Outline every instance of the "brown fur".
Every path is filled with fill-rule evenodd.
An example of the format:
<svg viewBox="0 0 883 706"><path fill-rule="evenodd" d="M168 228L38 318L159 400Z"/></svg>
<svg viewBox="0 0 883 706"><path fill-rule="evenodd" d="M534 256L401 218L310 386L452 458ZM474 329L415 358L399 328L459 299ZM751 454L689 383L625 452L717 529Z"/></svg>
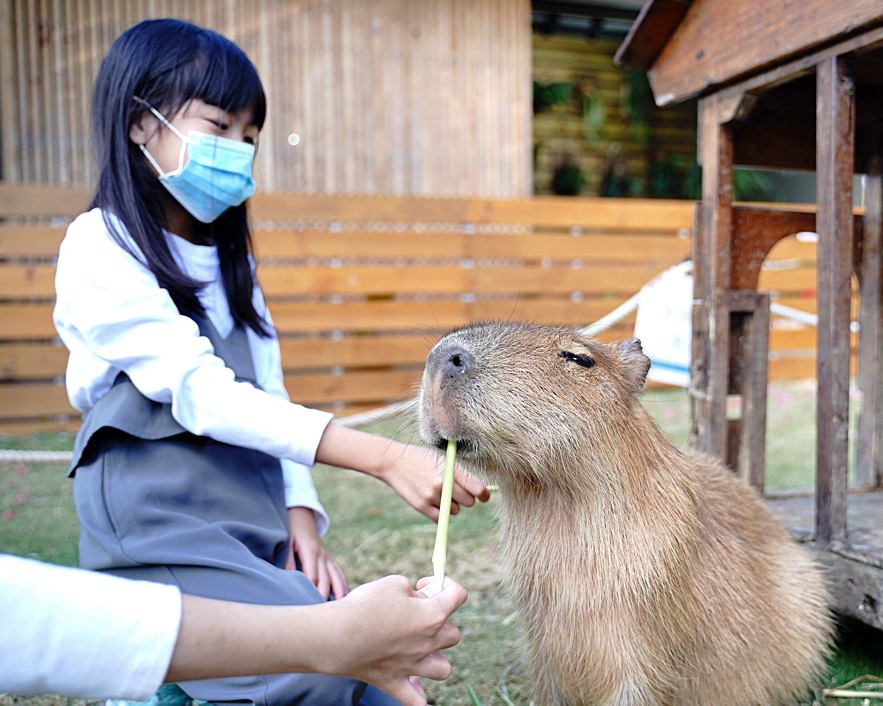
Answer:
<svg viewBox="0 0 883 706"><path fill-rule="evenodd" d="M458 460L499 485L500 538L508 584L523 614L538 704L620 706L763 706L795 703L824 669L832 632L824 576L811 555L789 538L750 488L708 455L681 452L666 441L637 399L650 363L634 338L617 348L564 329L509 323L472 324L443 338L430 353L420 392L420 432L425 442L442 448L448 439L459 440Z"/></svg>

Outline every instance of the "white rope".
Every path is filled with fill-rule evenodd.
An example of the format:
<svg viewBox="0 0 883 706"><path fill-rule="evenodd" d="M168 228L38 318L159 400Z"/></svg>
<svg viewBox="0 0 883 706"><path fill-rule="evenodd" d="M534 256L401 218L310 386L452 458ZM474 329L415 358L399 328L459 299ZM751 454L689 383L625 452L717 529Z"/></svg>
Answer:
<svg viewBox="0 0 883 706"><path fill-rule="evenodd" d="M48 451L26 450L0 450L0 462L7 463L70 463L72 459L72 452L68 451Z"/></svg>

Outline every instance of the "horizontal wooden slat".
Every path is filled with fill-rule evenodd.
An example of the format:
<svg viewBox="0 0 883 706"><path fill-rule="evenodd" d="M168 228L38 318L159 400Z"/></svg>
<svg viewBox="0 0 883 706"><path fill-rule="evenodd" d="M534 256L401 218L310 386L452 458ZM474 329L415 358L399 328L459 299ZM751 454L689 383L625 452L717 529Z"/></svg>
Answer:
<svg viewBox="0 0 883 706"><path fill-rule="evenodd" d="M0 304L0 338L8 340L52 338L58 336L52 320L53 305L49 304L30 305L26 304Z"/></svg>
<svg viewBox="0 0 883 706"><path fill-rule="evenodd" d="M8 384L0 386L0 418L17 418L79 414L69 403L66 388L62 386L50 384Z"/></svg>
<svg viewBox="0 0 883 706"><path fill-rule="evenodd" d="M418 333L448 330L477 318L518 318L546 323L587 325L610 312L625 301L621 296L607 299L575 302L555 299L529 299L468 302L456 301L382 301L378 302L306 303L269 302L270 311L280 335L342 331L395 331L412 330ZM52 305L0 304L0 336L6 340L53 338L58 335L52 322Z"/></svg>
<svg viewBox="0 0 883 706"><path fill-rule="evenodd" d="M416 392L422 373L418 371L391 371L374 372L354 372L343 375L285 375L285 385L292 400L305 405L332 402L338 400L349 402L375 401L379 400L400 401L412 397Z"/></svg>
<svg viewBox="0 0 883 706"><path fill-rule="evenodd" d="M266 266L258 268L258 277L265 296L272 297L304 295L399 294L452 294L467 292L478 294L523 293L558 294L578 291L587 294L611 292L634 293L667 267L662 265L612 265L598 266L592 264L582 267L528 267L512 268L500 267L478 268L450 267L329 267L297 268ZM52 298L55 294L54 281L55 267L47 265L0 265L0 298ZM761 280L763 288L797 290L814 286L814 271L798 271L786 270L771 272Z"/></svg>
<svg viewBox="0 0 883 706"><path fill-rule="evenodd" d="M412 302L384 301L380 302L344 301L339 304L324 303L270 302L268 306L276 328L282 335L299 332L367 331L408 330L420 331L450 328L469 319L469 304L458 301Z"/></svg>
<svg viewBox="0 0 883 706"><path fill-rule="evenodd" d="M810 357L802 357L773 359L769 361L769 380L795 380L809 378L815 378L817 373L816 357L812 356ZM852 354L850 364L853 371L855 370L855 356Z"/></svg>
<svg viewBox="0 0 883 706"><path fill-rule="evenodd" d="M815 262L817 258L817 243L801 241L797 240L796 237L790 236L778 242L771 250L767 257L767 260L779 260L794 259L808 262Z"/></svg>
<svg viewBox="0 0 883 706"><path fill-rule="evenodd" d="M596 260L634 261L680 261L690 254L689 239L675 237L670 232L641 235L613 234L586 234L575 237L567 233L479 234L466 234L456 231L425 231L404 229L377 231L344 231L310 230L300 231L258 230L253 234L258 259L286 258L293 259L322 258L372 258L383 259L504 258L555 259L592 258Z"/></svg>
<svg viewBox="0 0 883 706"><path fill-rule="evenodd" d="M429 352L442 334L432 331L408 335L388 336L346 336L336 340L331 338L285 339L280 340L283 369L330 368L336 366L347 368L404 365L423 365ZM631 335L634 323L626 323L611 328L596 337L602 340L622 339Z"/></svg>
<svg viewBox="0 0 883 706"><path fill-rule="evenodd" d="M47 226L20 226L0 225L0 257L37 257L44 258L57 256L61 242L66 232L66 228L58 228Z"/></svg>
<svg viewBox="0 0 883 706"><path fill-rule="evenodd" d="M93 195L92 189L81 187L67 188L63 187L36 185L12 184L0 181L0 216L74 217L87 210Z"/></svg>
<svg viewBox="0 0 883 706"><path fill-rule="evenodd" d="M260 267L258 276L263 292L268 298L293 295L366 294L456 294L460 293L489 294L533 293L547 295L579 291L585 294L600 294L608 292L634 293L667 267L659 265L636 264L631 266L621 265L575 267L499 267L477 268L449 267L368 267L306 268Z"/></svg>
<svg viewBox="0 0 883 706"><path fill-rule="evenodd" d="M256 256L260 259L277 258L331 258L338 257L361 258L457 258L466 256L468 235L454 231L435 232L408 230L348 231L308 230L304 231L256 230L253 235Z"/></svg>
<svg viewBox="0 0 883 706"><path fill-rule="evenodd" d="M18 379L18 380L54 378L65 374L68 356L68 351L64 347L38 344L30 345L6 345L0 346L0 380Z"/></svg>
<svg viewBox="0 0 883 706"><path fill-rule="evenodd" d="M624 234L585 234L577 237L567 234L554 234L534 233L508 236L492 235L475 236L471 244L472 249L471 256L475 258L520 258L541 260L545 258L560 260L583 259L587 261L644 262L665 262L671 265L679 263L690 255L690 239L675 237L669 234L628 235Z"/></svg>
<svg viewBox="0 0 883 706"><path fill-rule="evenodd" d="M364 221L426 223L519 224L641 231L677 231L691 228L692 202L655 199L629 199L629 208L622 208L621 200L600 198L578 199L563 197L536 197L529 199L495 200L479 199L420 199L404 197L342 197L319 195L259 194L250 199L255 218L274 219L291 219L295 213L298 220L320 220L334 222L360 222Z"/></svg>
<svg viewBox="0 0 883 706"><path fill-rule="evenodd" d="M691 202L654 199L630 199L629 208L623 208L620 199L578 199L562 197L540 197L510 200L377 197L310 195L280 193L270 194L257 193L251 200L252 215L257 219L347 221L432 222L520 224L642 231L676 231L690 228L692 207ZM91 189L22 185L0 182L0 214L11 216L75 216L86 210L92 195Z"/></svg>
<svg viewBox="0 0 883 706"><path fill-rule="evenodd" d="M82 424L79 416L72 416L61 419L43 419L10 421L0 419L0 437L6 435L27 436L39 433L52 431L56 432L63 431L75 434Z"/></svg>
<svg viewBox="0 0 883 706"><path fill-rule="evenodd" d="M815 291L817 284L817 274L814 268L797 267L795 268L762 270L758 279L758 291L792 292Z"/></svg>
<svg viewBox="0 0 883 706"><path fill-rule="evenodd" d="M283 369L318 367L364 367L388 365L421 364L425 359L431 348L439 338L438 334L428 332L424 334L416 333L411 335L391 336L347 336L336 340L330 338L284 339L280 340L280 346Z"/></svg>
<svg viewBox="0 0 883 706"><path fill-rule="evenodd" d="M30 265L6 264L0 266L0 298L51 298L55 296L54 280L55 276L55 267L51 265Z"/></svg>
<svg viewBox="0 0 883 706"><path fill-rule="evenodd" d="M276 327L283 335L295 332L372 331L399 331L412 330L416 333L443 331L465 324L474 319L520 319L542 323L569 325L588 325L610 312L625 301L622 296L608 299L574 301L559 299L510 299L469 302L455 301L417 301L343 302L339 304L271 302L269 308Z"/></svg>

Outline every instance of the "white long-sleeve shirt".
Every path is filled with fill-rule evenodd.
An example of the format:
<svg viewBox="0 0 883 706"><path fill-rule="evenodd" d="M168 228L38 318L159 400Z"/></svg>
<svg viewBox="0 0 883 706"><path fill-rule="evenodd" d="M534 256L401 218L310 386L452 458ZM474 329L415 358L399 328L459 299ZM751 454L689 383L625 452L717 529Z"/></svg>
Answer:
<svg viewBox="0 0 883 706"><path fill-rule="evenodd" d="M105 226L100 209L93 209L71 222L61 246L57 266L54 323L70 354L66 376L67 392L73 406L86 414L110 388L120 371L125 372L142 395L157 402L171 404L172 417L188 431L226 443L259 450L282 460L286 506L307 506L314 511L320 535L327 531L328 519L317 497L307 468L314 464L319 440L332 415L290 403L284 386L277 338L260 338L249 328L247 334L260 391L248 383L236 382L234 374L217 356L192 319L179 313L169 294L148 269L115 242ZM193 279L209 283L198 293L207 315L221 336L226 337L234 326L221 279L217 247L195 245L179 237L167 235L181 269ZM271 323L270 316L258 286L254 292L254 308Z"/></svg>
<svg viewBox="0 0 883 706"><path fill-rule="evenodd" d="M127 580L103 574L44 564L32 560L0 554L0 692L20 695L57 694L86 699L119 698L146 702L161 685L168 669L179 631L182 610L181 595L177 587L155 583Z"/></svg>

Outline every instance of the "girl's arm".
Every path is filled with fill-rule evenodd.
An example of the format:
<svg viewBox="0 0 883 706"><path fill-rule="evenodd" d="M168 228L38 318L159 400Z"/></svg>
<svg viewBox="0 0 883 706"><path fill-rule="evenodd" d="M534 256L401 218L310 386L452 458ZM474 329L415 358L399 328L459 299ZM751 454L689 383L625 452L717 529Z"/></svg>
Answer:
<svg viewBox="0 0 883 706"><path fill-rule="evenodd" d="M73 221L61 246L56 273L57 297L54 318L58 332L71 354L66 379L72 403L82 411L88 411L111 385L120 371L124 371L143 395L157 402L170 404L173 417L186 430L218 441L257 450L311 467L317 442L332 415L293 404L244 382L237 382L233 373L215 354L208 340L201 336L195 322L179 313L167 291L159 285L152 273L111 239L97 208ZM223 319L225 302L222 291L206 290L206 302L215 304L216 314ZM208 279L209 273L203 273L198 279Z"/></svg>
<svg viewBox="0 0 883 706"><path fill-rule="evenodd" d="M438 521L444 465L444 457L434 450L405 444L331 423L325 429L317 448L316 461L363 472L387 483L410 505L434 521ZM461 506L472 506L477 499L483 502L489 499L490 493L482 482L458 466L455 475L451 513L456 514Z"/></svg>

